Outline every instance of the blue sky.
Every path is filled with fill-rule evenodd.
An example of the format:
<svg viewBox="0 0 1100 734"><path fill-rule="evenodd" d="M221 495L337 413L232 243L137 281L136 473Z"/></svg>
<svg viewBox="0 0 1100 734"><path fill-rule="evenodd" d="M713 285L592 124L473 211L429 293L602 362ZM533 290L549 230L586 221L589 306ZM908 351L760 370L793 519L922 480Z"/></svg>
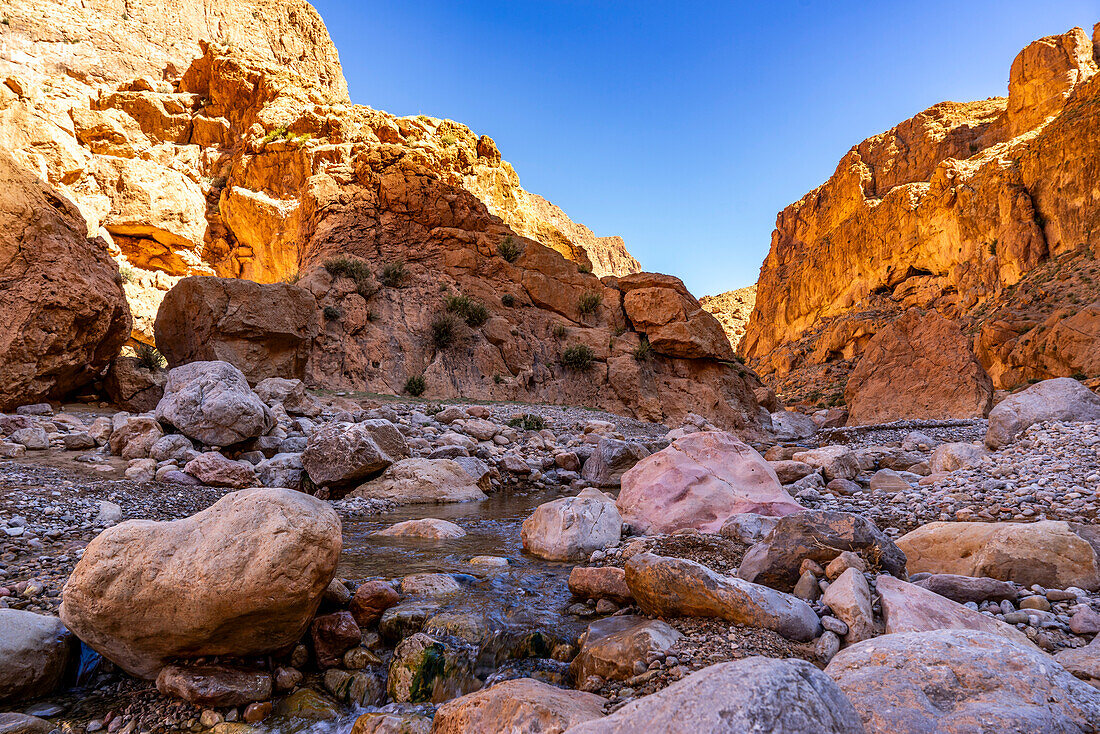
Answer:
<svg viewBox="0 0 1100 734"><path fill-rule="evenodd" d="M779 210L831 176L840 157L853 145L942 100L968 101L1006 94L1011 59L1032 39L1100 21L1100 0L963 2L736 2L462 1L314 0L338 48L353 101L400 115L425 114L453 119L495 139L505 159L514 165L526 189L543 195L600 235L620 234L645 269L679 275L697 296L754 283Z"/></svg>

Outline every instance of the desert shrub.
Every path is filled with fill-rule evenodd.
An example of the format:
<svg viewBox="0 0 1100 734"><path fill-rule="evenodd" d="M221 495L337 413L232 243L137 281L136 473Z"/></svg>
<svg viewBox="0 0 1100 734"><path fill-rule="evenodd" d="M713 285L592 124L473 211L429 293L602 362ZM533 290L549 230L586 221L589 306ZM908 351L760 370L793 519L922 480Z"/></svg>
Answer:
<svg viewBox="0 0 1100 734"><path fill-rule="evenodd" d="M440 142L443 147L448 147L453 146L456 142L456 137L453 135L445 134L440 137Z"/></svg>
<svg viewBox="0 0 1100 734"><path fill-rule="evenodd" d="M287 138L289 134L287 128L283 126L279 126L267 133L262 140L263 143L266 143Z"/></svg>
<svg viewBox="0 0 1100 734"><path fill-rule="evenodd" d="M442 404L435 403L437 404L432 404L425 407L424 411L425 415L434 416L443 411L444 407Z"/></svg>
<svg viewBox="0 0 1100 734"><path fill-rule="evenodd" d="M120 278L122 283L133 283L136 279L136 273L131 265L124 263L119 266L119 270Z"/></svg>
<svg viewBox="0 0 1100 734"><path fill-rule="evenodd" d="M365 299L369 299L379 290L373 279L369 266L365 261L356 258L340 255L327 260L322 264L328 272L335 277L348 277L355 282L357 292Z"/></svg>
<svg viewBox="0 0 1100 734"><path fill-rule="evenodd" d="M453 313L460 317L470 326L475 328L482 325L488 320L490 315L486 306L481 302L464 295L455 295L447 297L446 308L448 312Z"/></svg>
<svg viewBox="0 0 1100 734"><path fill-rule="evenodd" d="M166 359L154 346L146 344L140 344L135 350L135 354L139 365L151 371L156 371L166 366Z"/></svg>
<svg viewBox="0 0 1100 734"><path fill-rule="evenodd" d="M383 285L389 287L399 287L403 282L407 273L406 273L404 261L399 261L385 264L382 269L380 276L380 280Z"/></svg>
<svg viewBox="0 0 1100 734"><path fill-rule="evenodd" d="M592 274L592 267L586 264L578 263L577 268L580 273L588 274Z"/></svg>
<svg viewBox="0 0 1100 734"><path fill-rule="evenodd" d="M334 321L340 319L343 315L339 308L333 305L324 306L323 313L324 318L329 321Z"/></svg>
<svg viewBox="0 0 1100 734"><path fill-rule="evenodd" d="M426 381L423 375L414 375L407 378L404 387L404 392L414 397L418 397L424 393L426 389Z"/></svg>
<svg viewBox="0 0 1100 734"><path fill-rule="evenodd" d="M290 272L283 277L281 282L288 284L295 284L301 279L302 275L300 270L295 270Z"/></svg>
<svg viewBox="0 0 1100 734"><path fill-rule="evenodd" d="M514 239L511 235L507 235L498 246L498 254L503 258L510 263L516 262L522 253L522 248Z"/></svg>
<svg viewBox="0 0 1100 734"><path fill-rule="evenodd" d="M495 384L503 384L505 381L502 375L496 372L493 376L493 380Z"/></svg>
<svg viewBox="0 0 1100 734"><path fill-rule="evenodd" d="M453 314L445 313L436 317L431 324L431 332L433 344L439 349L445 349L451 346L456 340L459 334L461 326L461 320Z"/></svg>
<svg viewBox="0 0 1100 734"><path fill-rule="evenodd" d="M646 337L642 336L637 347L634 348L633 353L634 358L639 361L646 361L651 357L652 351L651 345Z"/></svg>
<svg viewBox="0 0 1100 734"><path fill-rule="evenodd" d="M505 294L501 297L501 302L503 306L511 308L515 306L516 302L515 296L509 293Z"/></svg>
<svg viewBox="0 0 1100 734"><path fill-rule="evenodd" d="M520 428L524 430L541 430L546 428L546 422L541 416L533 414L528 413L516 416L508 420L509 427Z"/></svg>
<svg viewBox="0 0 1100 734"><path fill-rule="evenodd" d="M589 315L595 313L602 302L602 294L596 291L589 291L582 294L578 300L578 311L583 315Z"/></svg>
<svg viewBox="0 0 1100 734"><path fill-rule="evenodd" d="M561 363L568 368L576 370L583 371L590 369L595 358L595 354L591 347L584 344L575 344L566 348L561 355Z"/></svg>
<svg viewBox="0 0 1100 734"><path fill-rule="evenodd" d="M554 324L552 331L553 336L557 339L564 339L567 333L567 330L564 324Z"/></svg>

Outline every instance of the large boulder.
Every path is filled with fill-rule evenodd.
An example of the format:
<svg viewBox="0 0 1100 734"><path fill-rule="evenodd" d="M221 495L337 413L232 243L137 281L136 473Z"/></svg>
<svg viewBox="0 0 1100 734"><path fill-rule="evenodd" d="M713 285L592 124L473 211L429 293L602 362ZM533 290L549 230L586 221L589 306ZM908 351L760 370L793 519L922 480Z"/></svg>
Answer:
<svg viewBox="0 0 1100 734"><path fill-rule="evenodd" d="M234 366L222 361L193 362L171 369L164 389L164 395L156 409L156 419L171 425L187 436L210 446L229 446L262 435L272 428L274 420L269 409L250 388L243 374Z"/></svg>
<svg viewBox="0 0 1100 734"><path fill-rule="evenodd" d="M393 463L410 455L408 444L404 437L391 422L380 419L373 419L356 423L335 422L323 425L310 436L302 456L303 467L313 482L322 486L339 489L349 487L379 474Z"/></svg>
<svg viewBox="0 0 1100 734"><path fill-rule="evenodd" d="M306 630L332 577L341 546L341 522L328 503L288 489L250 489L227 494L212 506L188 518L169 522L134 520L115 525L90 542L64 588L60 619L83 641L133 675L151 680L166 663L181 659L223 655L241 657L265 655L297 642Z"/></svg>
<svg viewBox="0 0 1100 734"><path fill-rule="evenodd" d="M860 472L859 461L856 454L846 446L836 445L831 445L796 453L792 455L793 460L807 464L812 467L820 469L826 480L843 479L850 480L855 478Z"/></svg>
<svg viewBox="0 0 1100 734"><path fill-rule="evenodd" d="M322 410L320 403L311 395L307 392L304 384L301 380L276 377L269 377L259 382L254 389L259 398L271 407L280 403L288 414L314 417L320 414Z"/></svg>
<svg viewBox="0 0 1100 734"><path fill-rule="evenodd" d="M681 280L673 276L651 273L635 273L618 278L618 288L624 292L623 307L635 330L645 335L654 351L668 356L695 359L733 360L735 355L727 337L719 321L702 307L686 288Z"/></svg>
<svg viewBox="0 0 1100 734"><path fill-rule="evenodd" d="M508 732L512 734L560 734L575 725L602 717L606 700L596 695L580 691L564 690L531 678L519 678L498 683L482 690L446 702L437 709L432 728L433 734L466 734L474 732Z"/></svg>
<svg viewBox="0 0 1100 734"><path fill-rule="evenodd" d="M912 308L879 331L871 338L850 377L844 392L851 425L862 425L906 419L943 419L983 417L992 405L992 381L971 350L968 339L956 323L948 320L935 311L925 312Z"/></svg>
<svg viewBox="0 0 1100 734"><path fill-rule="evenodd" d="M87 224L76 205L14 161L8 152L0 151L0 290L0 388L0 412L49 398L60 398L92 381L117 355L130 334L131 320L118 270L103 239L87 237Z"/></svg>
<svg viewBox="0 0 1100 734"><path fill-rule="evenodd" d="M694 561L642 553L632 557L626 564L626 582L639 608L648 614L656 616L686 616L719 618L740 625L770 629L790 639L804 641L814 638L820 631L820 619L809 605L794 596L736 578L721 575Z"/></svg>
<svg viewBox="0 0 1100 734"><path fill-rule="evenodd" d="M739 513L785 515L803 509L783 488L770 464L753 449L733 435L725 432L699 432L674 440L670 446L645 458L624 474L617 505L624 521L640 532L648 534L666 533L688 528L717 533L728 518Z"/></svg>
<svg viewBox="0 0 1100 734"><path fill-rule="evenodd" d="M582 477L597 487L620 487L623 474L651 453L640 443L605 437L599 440L592 454L585 462L582 469Z"/></svg>
<svg viewBox="0 0 1100 734"><path fill-rule="evenodd" d="M62 680L71 651L71 636L58 618L15 609L0 609L0 704L39 697L52 692Z"/></svg>
<svg viewBox="0 0 1100 734"><path fill-rule="evenodd" d="M629 703L608 717L591 721L569 729L567 734L635 734L639 732L660 732L664 734L742 734L749 732L764 734L861 734L865 731L856 710L833 681L809 662L795 659L775 659L755 656L736 661L716 664L696 672L662 690Z"/></svg>
<svg viewBox="0 0 1100 734"><path fill-rule="evenodd" d="M587 558L593 551L617 544L620 538L622 521L613 499L599 490L589 487L574 497L564 497L538 506L522 525L521 537L523 546L526 551L544 559L562 561Z"/></svg>
<svg viewBox="0 0 1100 734"><path fill-rule="evenodd" d="M448 459L407 458L392 464L378 477L359 486L351 492L350 496L371 499L382 499L404 504L431 504L482 500L487 498L473 477L456 462Z"/></svg>
<svg viewBox="0 0 1100 734"><path fill-rule="evenodd" d="M1100 420L1100 397L1075 379L1069 378L1057 378L1039 382L1003 400L989 414L989 423L985 440L987 446L992 449L998 449L1011 443L1031 425L1035 423L1054 420L1069 421Z"/></svg>
<svg viewBox="0 0 1100 734"><path fill-rule="evenodd" d="M183 278L165 296L158 311L155 324L156 343L172 367L190 362L220 360L235 365L253 384L270 377L302 378L313 339L320 331L320 312L315 298L309 291L286 283L263 284L244 279L199 276Z"/></svg>
<svg viewBox="0 0 1100 734"><path fill-rule="evenodd" d="M1073 586L1093 590L1100 588L1100 565L1092 545L1076 533L1073 526L1063 521L1045 520L1030 523L933 522L916 529L898 539L897 546L905 553L909 573L955 574L1017 582L1026 586L1037 584L1050 588L1064 589Z"/></svg>
<svg viewBox="0 0 1100 734"><path fill-rule="evenodd" d="M183 471L205 485L241 489L253 486L256 478L253 466L247 462L230 460L219 452L212 451L202 453L192 459L184 466Z"/></svg>
<svg viewBox="0 0 1100 734"><path fill-rule="evenodd" d="M112 362L104 382L104 387L111 402L123 410L137 413L153 411L163 396L164 388L167 378L167 372L161 369L151 370L141 365L136 357L119 357Z"/></svg>
<svg viewBox="0 0 1100 734"><path fill-rule="evenodd" d="M807 557L824 566L845 551L858 553L870 567L877 567L890 574L905 575L906 555L869 520L860 515L826 510L809 510L781 518L765 538L751 547L744 557L738 573L739 578L787 591L792 590L800 575L800 565Z"/></svg>
<svg viewBox="0 0 1100 734"><path fill-rule="evenodd" d="M599 620L590 624L584 636L580 651L571 663L571 670L575 681L582 684L589 676L598 676L607 680L625 680L634 676L636 663L648 664L650 655L657 653L666 653L683 635L663 621L628 615L618 615Z"/></svg>
<svg viewBox="0 0 1100 734"><path fill-rule="evenodd" d="M1100 692L1076 678L1038 649L1020 646L1001 636L978 631L953 629L885 635L850 646L836 655L825 670L853 704L869 732L888 734L973 734L977 732L1049 732L1079 733L1095 731L1100 718Z"/></svg>
<svg viewBox="0 0 1100 734"><path fill-rule="evenodd" d="M977 466L989 452L980 444L960 442L950 442L941 444L934 449L929 460L929 467L932 473L945 473Z"/></svg>
<svg viewBox="0 0 1100 734"><path fill-rule="evenodd" d="M846 624L849 629L844 639L851 644L874 636L875 630L871 594L869 585L861 570L851 567L843 571L826 589L821 600L823 604L831 609L834 615Z"/></svg>
<svg viewBox="0 0 1100 734"><path fill-rule="evenodd" d="M1024 647L1031 647L1032 643L1025 635L1014 627L993 617L978 612L923 588L883 574L876 579L876 588L879 594L886 634L929 631L940 629L970 629L1000 635Z"/></svg>

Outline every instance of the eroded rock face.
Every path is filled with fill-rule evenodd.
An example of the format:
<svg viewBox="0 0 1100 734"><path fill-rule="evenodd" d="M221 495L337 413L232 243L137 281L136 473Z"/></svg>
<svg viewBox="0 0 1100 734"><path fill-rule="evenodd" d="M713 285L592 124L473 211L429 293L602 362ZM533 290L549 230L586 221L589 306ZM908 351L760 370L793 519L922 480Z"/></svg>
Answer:
<svg viewBox="0 0 1100 734"><path fill-rule="evenodd" d="M829 180L780 212L757 288L756 305L739 349L783 395L844 388L844 378L876 334L912 307L936 311L978 337L975 352L997 388L1010 388L1032 379L1074 375L1094 348L1058 325L1095 300L1095 288L1075 275L1052 289L1041 284L1059 269L1088 271L1100 245L1100 213L1090 202L1097 177L1096 100L1100 93L1093 41L1076 27L1063 34L1037 40L1021 51L1012 67L1007 98L936 105L851 149Z"/></svg>
<svg viewBox="0 0 1100 734"><path fill-rule="evenodd" d="M579 725L569 730L569 734L631 734L648 731L676 734L738 734L757 731L790 734L861 734L865 731L856 710L833 681L810 663L793 659L779 660L757 656L711 666L696 672L658 692L629 703L608 717Z"/></svg>
<svg viewBox="0 0 1100 734"><path fill-rule="evenodd" d="M998 635L966 630L943 630L937 631L886 635L851 646L835 656L825 670L852 703L869 731L905 733L934 731L949 734L970 734L977 731L1090 731L1100 719L1100 691L1077 679L1038 649L1021 647Z"/></svg>
<svg viewBox="0 0 1100 734"><path fill-rule="evenodd" d="M714 316L703 309L677 277L650 273L638 273L618 278L618 286L625 293L623 302L627 317L635 328L646 336L651 347L658 352L675 357L733 360L733 350L720 324Z"/></svg>
<svg viewBox="0 0 1100 734"><path fill-rule="evenodd" d="M862 425L908 419L940 419L983 417L992 405L992 382L972 352L965 336L958 326L934 311L925 313L914 307L872 337L848 381L845 393L850 425Z"/></svg>
<svg viewBox="0 0 1100 734"><path fill-rule="evenodd" d="M175 427L184 435L212 446L229 446L263 434L273 426L274 420L269 409L251 390L244 376L236 367L221 361L190 362L169 371L162 398L156 409L156 418Z"/></svg>
<svg viewBox="0 0 1100 734"><path fill-rule="evenodd" d="M617 504L624 521L640 532L650 534L665 533L687 528L716 533L730 516L741 513L783 515L803 509L782 487L773 469L756 451L731 434L714 431L694 433L675 440L670 446L644 459L624 474Z"/></svg>
<svg viewBox="0 0 1100 734"><path fill-rule="evenodd" d="M0 327L0 410L11 410L20 405L64 396L88 383L118 354L130 331L130 318L117 268L108 255L106 243L98 237L89 238L86 225L76 206L51 186L45 184L15 161L0 141L0 259L0 313L5 314Z"/></svg>
<svg viewBox="0 0 1100 734"><path fill-rule="evenodd" d="M214 656L261 656L297 642L309 624L334 573L341 545L340 519L328 504L302 493L283 489L251 489L230 493L209 508L187 518L170 522L128 521L111 527L92 541L64 587L60 618L80 639L133 675L151 680L166 663L175 659Z"/></svg>
<svg viewBox="0 0 1100 734"><path fill-rule="evenodd" d="M1070 524L1062 521L1044 520L1034 523L933 522L916 529L898 539L897 545L906 555L908 572L947 573L1017 582L1026 586L1038 584L1048 588L1064 589L1073 586L1089 589L1100 588L1100 564L1090 543L1078 535Z"/></svg>
<svg viewBox="0 0 1100 734"><path fill-rule="evenodd" d="M238 279L206 277L189 277L181 280L169 291L160 305L155 326L156 344L172 367L196 361L220 360L235 365L252 384L268 378L303 378L313 340L319 331L320 314L315 298L308 291L286 283L262 284Z"/></svg>

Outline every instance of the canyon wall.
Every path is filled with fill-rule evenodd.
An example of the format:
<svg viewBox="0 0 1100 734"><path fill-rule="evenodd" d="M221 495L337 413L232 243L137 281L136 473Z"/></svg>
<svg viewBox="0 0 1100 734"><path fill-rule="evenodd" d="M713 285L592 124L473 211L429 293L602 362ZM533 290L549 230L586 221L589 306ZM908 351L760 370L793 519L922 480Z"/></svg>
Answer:
<svg viewBox="0 0 1100 734"><path fill-rule="evenodd" d="M841 400L847 378L875 334L911 307L936 312L959 323L996 388L1011 388L1030 380L1059 376L1100 374L1095 343L1100 336L1096 319L1079 315L1098 300L1097 282L1100 247L1100 87L1094 41L1100 41L1100 25L1091 39L1081 28L1030 43L1012 63L1007 97L968 103L943 102L858 145L841 160L831 179L779 213L769 253L761 269L756 304L738 350L786 399L821 402Z"/></svg>

